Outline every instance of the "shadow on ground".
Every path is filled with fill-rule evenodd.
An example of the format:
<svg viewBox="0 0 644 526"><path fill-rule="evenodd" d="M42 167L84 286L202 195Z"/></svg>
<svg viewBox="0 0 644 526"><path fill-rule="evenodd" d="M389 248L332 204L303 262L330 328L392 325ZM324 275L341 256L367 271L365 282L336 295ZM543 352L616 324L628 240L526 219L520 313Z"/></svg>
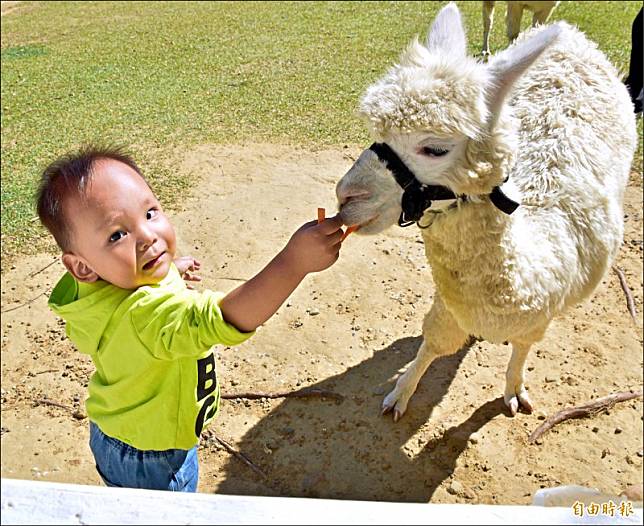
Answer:
<svg viewBox="0 0 644 526"><path fill-rule="evenodd" d="M373 357L360 363L341 374L310 386L342 394L345 398L340 402L328 399L310 398L306 399L288 398L257 424L236 445L238 450L256 463L268 475L264 479L234 457L225 465L226 479L219 487L217 493L411 502L428 502L437 488L453 471L457 459L466 447L470 436L496 416L506 411L502 398L487 402L458 425L447 429L434 423L430 416L447 392L469 347L465 347L453 355L436 359L422 379L405 415L395 424L390 415L383 417L380 413L382 398L395 385L381 376L383 371L396 371L413 359L421 342L421 336L401 339L374 353ZM429 426L431 439L423 445L415 435L421 426Z"/></svg>

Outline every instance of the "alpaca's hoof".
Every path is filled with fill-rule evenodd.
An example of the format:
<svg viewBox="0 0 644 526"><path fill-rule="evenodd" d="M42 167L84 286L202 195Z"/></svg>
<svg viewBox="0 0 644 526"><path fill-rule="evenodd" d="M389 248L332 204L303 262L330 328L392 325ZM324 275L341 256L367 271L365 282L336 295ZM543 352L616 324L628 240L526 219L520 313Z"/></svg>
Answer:
<svg viewBox="0 0 644 526"><path fill-rule="evenodd" d="M383 402L381 415L384 415L393 411L393 421L396 422L402 417L406 410L409 399L410 398L403 395L396 389L395 389L386 396Z"/></svg>
<svg viewBox="0 0 644 526"><path fill-rule="evenodd" d="M398 409L394 409L393 412L393 421L396 422L401 418L404 411L402 412ZM392 407L387 406L383 406L382 410L381 415L384 415L392 411Z"/></svg>
<svg viewBox="0 0 644 526"><path fill-rule="evenodd" d="M506 399L506 404L509 409L512 416L515 416L518 410L519 405L518 401L516 397L512 397L509 401L507 400Z"/></svg>
<svg viewBox="0 0 644 526"><path fill-rule="evenodd" d="M523 387L518 393L507 393L504 397L505 402L510 411L512 416L515 416L518 411L520 407L528 413L532 413L534 409L533 405L527 393Z"/></svg>

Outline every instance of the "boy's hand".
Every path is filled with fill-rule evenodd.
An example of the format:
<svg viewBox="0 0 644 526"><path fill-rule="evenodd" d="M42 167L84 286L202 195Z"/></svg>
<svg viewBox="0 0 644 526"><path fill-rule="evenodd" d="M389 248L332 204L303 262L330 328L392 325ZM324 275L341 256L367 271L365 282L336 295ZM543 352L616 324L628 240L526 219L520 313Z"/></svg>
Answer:
<svg viewBox="0 0 644 526"><path fill-rule="evenodd" d="M272 316L283 302L301 282L308 273L324 270L329 267L338 259L342 235L342 222L339 215L321 222L313 221L304 224L293 234L287 244L269 263L262 271L226 295L220 302L220 307L225 320L242 331L247 332L254 330Z"/></svg>
<svg viewBox="0 0 644 526"><path fill-rule="evenodd" d="M313 221L304 224L294 233L280 255L283 262L297 275L303 276L311 272L321 271L331 266L338 258L343 232L341 228L343 224L340 216L336 215L321 222Z"/></svg>
<svg viewBox="0 0 644 526"><path fill-rule="evenodd" d="M174 263L183 279L189 282L193 281L196 282L201 281L201 276L191 273L200 269L201 263L197 260L190 256L183 256L175 259ZM188 284L186 288L194 289L194 286Z"/></svg>

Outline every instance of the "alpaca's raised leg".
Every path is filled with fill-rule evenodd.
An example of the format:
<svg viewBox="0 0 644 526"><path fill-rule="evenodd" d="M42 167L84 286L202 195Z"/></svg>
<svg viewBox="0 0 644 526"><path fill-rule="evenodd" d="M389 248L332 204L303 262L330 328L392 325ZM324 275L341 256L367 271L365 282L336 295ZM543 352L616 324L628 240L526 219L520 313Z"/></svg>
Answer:
<svg viewBox="0 0 644 526"><path fill-rule="evenodd" d="M507 2L506 27L507 36L510 43L512 43L517 37L520 31L523 8L520 2Z"/></svg>
<svg viewBox="0 0 644 526"><path fill-rule="evenodd" d="M495 1L482 1L483 23L483 38L482 55L485 56L490 54L489 49L489 36L490 30L493 20Z"/></svg>
<svg viewBox="0 0 644 526"><path fill-rule="evenodd" d="M441 298L437 295L431 309L425 317L423 324L423 340L416 357L410 364L406 371L398 380L394 389L384 398L382 415L393 410L393 418L396 422L405 412L409 401L416 389L418 383L425 372L434 359L442 355L451 354L459 350L468 339L468 335L460 329L453 317L445 308Z"/></svg>
<svg viewBox="0 0 644 526"><path fill-rule="evenodd" d="M511 358L506 373L506 385L504 397L505 402L513 416L516 414L520 406L529 412L533 412L533 406L524 385L524 368L526 359L532 344L528 343L512 341L513 348Z"/></svg>

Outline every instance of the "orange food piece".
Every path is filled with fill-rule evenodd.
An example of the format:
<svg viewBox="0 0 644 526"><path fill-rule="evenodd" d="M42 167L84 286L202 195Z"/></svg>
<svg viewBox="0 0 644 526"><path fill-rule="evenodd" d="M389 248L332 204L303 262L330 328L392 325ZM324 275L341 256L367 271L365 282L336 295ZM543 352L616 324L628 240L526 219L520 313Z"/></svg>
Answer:
<svg viewBox="0 0 644 526"><path fill-rule="evenodd" d="M354 225L347 227L346 231L343 234L341 240L342 241L350 234L355 231L359 229L359 225ZM318 224L324 221L325 219L325 209L323 208L318 208L317 210L318 218L317 220Z"/></svg>
<svg viewBox="0 0 644 526"><path fill-rule="evenodd" d="M325 219L325 209L323 208L319 208L317 209L318 217L318 224L324 221Z"/></svg>
<svg viewBox="0 0 644 526"><path fill-rule="evenodd" d="M351 225L353 226L349 226L344 233L341 239L341 241L345 241L344 240L347 236L353 232L354 232L359 229L359 226L357 225Z"/></svg>

